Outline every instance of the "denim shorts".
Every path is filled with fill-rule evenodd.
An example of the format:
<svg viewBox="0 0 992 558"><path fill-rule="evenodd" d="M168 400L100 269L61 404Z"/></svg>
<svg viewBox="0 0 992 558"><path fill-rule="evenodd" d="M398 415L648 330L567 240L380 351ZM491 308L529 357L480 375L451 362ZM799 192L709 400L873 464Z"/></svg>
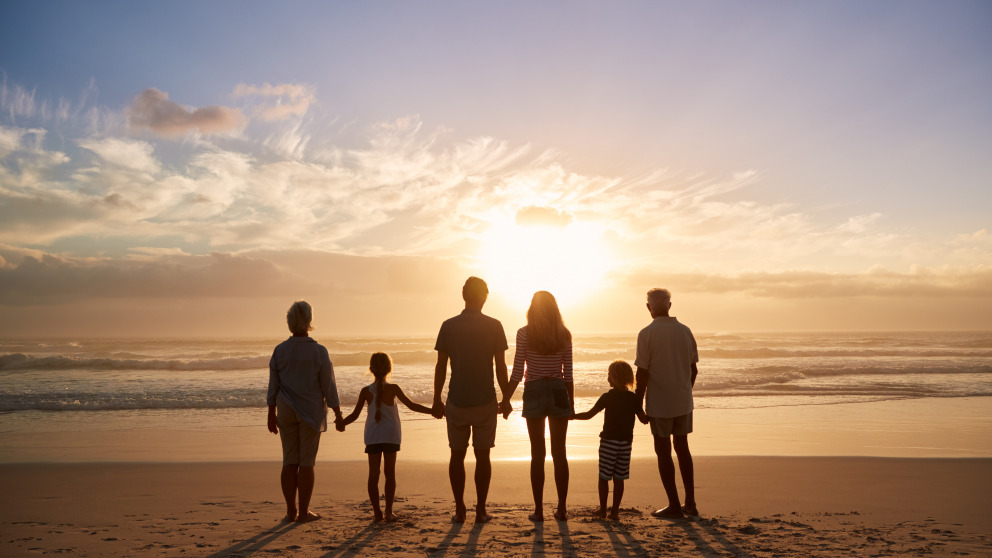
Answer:
<svg viewBox="0 0 992 558"><path fill-rule="evenodd" d="M543 378L538 380L528 381L524 384L522 417L527 418L542 418L546 417L567 418L572 414L572 407L564 380L557 378Z"/></svg>

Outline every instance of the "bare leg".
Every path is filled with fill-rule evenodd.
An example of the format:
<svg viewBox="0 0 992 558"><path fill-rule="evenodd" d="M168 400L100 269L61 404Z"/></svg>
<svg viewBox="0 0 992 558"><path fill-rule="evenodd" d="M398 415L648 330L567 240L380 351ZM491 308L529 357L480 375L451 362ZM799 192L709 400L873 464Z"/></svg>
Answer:
<svg viewBox="0 0 992 558"><path fill-rule="evenodd" d="M663 437L655 436L655 451L657 456L660 476L668 499L668 505L665 509L656 511L656 515L662 515L666 517L678 517L682 516L674 473L675 466L671 454L671 442L668 436Z"/></svg>
<svg viewBox="0 0 992 558"><path fill-rule="evenodd" d="M600 477L598 480L598 488L600 507L598 511L594 515L599 518L606 519L606 505L609 492L609 481Z"/></svg>
<svg viewBox="0 0 992 558"><path fill-rule="evenodd" d="M369 499L373 510L375 522L381 522L384 518L380 505L380 500L378 486L382 453L378 452L373 452L368 454L369 471L367 487Z"/></svg>
<svg viewBox="0 0 992 558"><path fill-rule="evenodd" d="M286 521L296 521L298 511L296 505L297 481L299 466L295 464L282 466L280 479L282 490L287 507Z"/></svg>
<svg viewBox="0 0 992 558"><path fill-rule="evenodd" d="M613 502L610 515L610 519L617 520L619 516L620 505L623 497L625 484L623 479L614 479L614 491Z"/></svg>
<svg viewBox="0 0 992 558"><path fill-rule="evenodd" d="M488 521L490 517L487 512L486 507L492 472L490 456L490 448L474 448L474 452L476 459L475 480L477 496L476 522L483 522Z"/></svg>
<svg viewBox="0 0 992 558"><path fill-rule="evenodd" d="M395 452L385 453L384 471L385 473L385 495L386 499L385 510L385 517L386 521L394 521L395 517L392 512L393 504L395 495L396 483L395 467L397 454Z"/></svg>
<svg viewBox="0 0 992 558"><path fill-rule="evenodd" d="M558 505L555 515L556 519L563 521L567 518L567 500L569 480L569 467L566 452L566 438L568 423L568 418L549 418L549 424L551 448L558 501Z"/></svg>
<svg viewBox="0 0 992 558"><path fill-rule="evenodd" d="M464 501L464 490L466 477L464 461L467 453L467 448L459 450L452 449L449 464L449 478L456 507L456 513L453 519L456 523L460 523L464 522L466 514L466 507Z"/></svg>
<svg viewBox="0 0 992 558"><path fill-rule="evenodd" d="M313 466L299 466L298 480L299 516L307 516L315 482L315 471Z"/></svg>
<svg viewBox="0 0 992 558"><path fill-rule="evenodd" d="M679 467L685 490L685 505L684 510L691 515L697 515L696 510L696 504L694 496L694 473L692 457L689 449L687 436L683 435L675 435L673 438L673 445L678 459Z"/></svg>
<svg viewBox="0 0 992 558"><path fill-rule="evenodd" d="M527 418L527 426L531 447L531 463L530 472L535 511L529 518L534 521L543 521L543 493L545 477L544 472L544 467L546 456L545 440L544 436L545 424L544 418Z"/></svg>

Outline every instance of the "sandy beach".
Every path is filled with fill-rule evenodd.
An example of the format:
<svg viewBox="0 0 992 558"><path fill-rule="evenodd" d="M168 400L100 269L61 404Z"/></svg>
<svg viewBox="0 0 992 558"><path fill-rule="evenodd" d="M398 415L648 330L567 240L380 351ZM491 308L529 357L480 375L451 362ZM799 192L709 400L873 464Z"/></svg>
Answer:
<svg viewBox="0 0 992 558"><path fill-rule="evenodd" d="M607 522L590 516L597 503L594 441L602 422L573 423L568 437L571 473L568 522L531 523L526 438L513 416L498 429L490 505L494 520L483 525L452 525L443 423L432 419L404 421L404 445L398 460L397 512L401 522L373 525L365 487L367 467L361 452L361 428L324 435L318 462L314 507L325 519L307 525L281 524L284 507L278 485L278 438L265 432L260 411L206 422L197 412L164 424L154 415L124 430L100 429L66 420L26 428L5 422L0 435L0 489L6 505L0 509L0 556L30 556L38 554L204 556L290 555L307 556L382 555L416 556L523 555L580 556L790 556L992 555L992 447L988 398L958 398L701 412L693 442L700 518L678 521L655 520L649 513L663 504L663 493L647 433L639 429L620 522ZM549 461L545 501L547 518L556 502ZM70 416L98 422L99 412ZM476 501L470 479L466 498L470 506Z"/></svg>
<svg viewBox="0 0 992 558"><path fill-rule="evenodd" d="M239 556L258 555L321 556L379 555L416 556L597 556L767 556L989 555L992 551L992 509L988 505L992 459L890 459L880 458L725 457L701 456L696 462L701 517L675 521L655 520L648 513L661 503L661 488L652 460L635 460L619 522L602 521L589 515L595 503L595 461L579 460L572 464L570 521L538 524L527 521L530 499L524 462L495 463L489 524L451 524L451 506L444 464L399 462L396 510L402 520L391 524L373 524L364 492L365 462L338 462L319 465L313 508L325 517L309 525L280 524L283 507L277 484L279 463L115 464L13 464L0 466L0 488L7 503L0 512L0 554L11 557L44 554L81 555ZM555 502L548 488L548 508Z"/></svg>

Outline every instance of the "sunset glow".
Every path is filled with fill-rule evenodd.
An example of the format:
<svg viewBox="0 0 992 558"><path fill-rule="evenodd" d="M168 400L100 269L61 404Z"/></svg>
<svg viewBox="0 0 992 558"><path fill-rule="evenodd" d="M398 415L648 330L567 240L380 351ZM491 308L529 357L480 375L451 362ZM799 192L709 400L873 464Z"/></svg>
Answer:
<svg viewBox="0 0 992 558"><path fill-rule="evenodd" d="M201 2L182 10L169 3L125 3L117 9L92 9L89 3L6 2L0 12L0 335L252 336L276 334L287 302L306 297L324 317L323 335L434 334L440 322L459 310L464 278L479 274L491 284L489 312L517 327L534 290L547 289L559 298L569 326L579 332L632 332L644 324L643 292L655 286L672 289L677 310L698 329L715 331L992 329L992 99L990 6L981 2L862 3L674 2L602 3L300 3L298 10L249 1L232 20L229 2Z"/></svg>
<svg viewBox="0 0 992 558"><path fill-rule="evenodd" d="M490 224L483 236L480 258L494 296L505 298L515 309L526 310L535 291L544 290L552 292L562 308L583 302L586 297L593 295L603 286L603 278L613 265L613 258L603 240L601 231L591 224L574 222L563 226L543 224L520 224L510 221L498 221Z"/></svg>

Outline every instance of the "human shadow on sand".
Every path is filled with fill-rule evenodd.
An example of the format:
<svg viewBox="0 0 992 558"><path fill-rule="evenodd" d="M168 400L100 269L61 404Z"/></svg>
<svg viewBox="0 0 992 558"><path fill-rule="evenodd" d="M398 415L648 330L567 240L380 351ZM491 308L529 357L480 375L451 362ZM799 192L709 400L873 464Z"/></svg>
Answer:
<svg viewBox="0 0 992 558"><path fill-rule="evenodd" d="M246 540L240 541L225 549L221 550L209 555L209 558L220 557L241 556L258 552L283 535L299 526L299 524L294 522L280 522L274 527L267 529L256 535Z"/></svg>
<svg viewBox="0 0 992 558"><path fill-rule="evenodd" d="M364 554L363 550L370 548L370 543L383 531L384 523L373 523L369 524L360 531L350 537L335 544L329 544L322 548L327 549L331 546L335 547L321 557L323 558L329 558L360 555Z"/></svg>
<svg viewBox="0 0 992 558"><path fill-rule="evenodd" d="M635 556L646 556L650 554L633 535L630 534L626 527L622 524L618 524L612 521L600 520L603 525L618 558L631 558Z"/></svg>

